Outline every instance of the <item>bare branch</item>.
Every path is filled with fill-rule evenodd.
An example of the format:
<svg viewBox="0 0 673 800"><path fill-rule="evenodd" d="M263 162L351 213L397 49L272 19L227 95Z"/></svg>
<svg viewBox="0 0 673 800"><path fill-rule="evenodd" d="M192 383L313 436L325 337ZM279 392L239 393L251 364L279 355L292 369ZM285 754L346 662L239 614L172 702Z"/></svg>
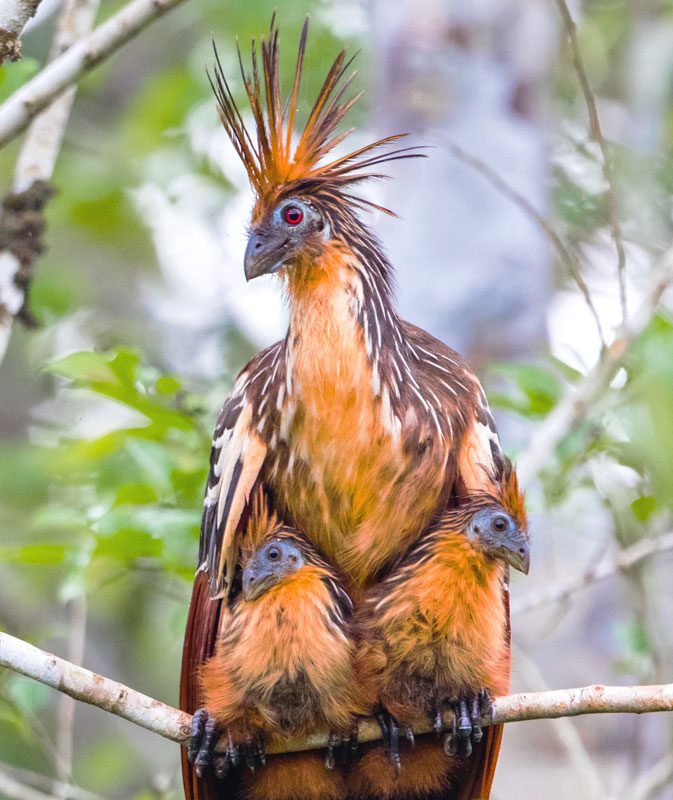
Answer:
<svg viewBox="0 0 673 800"><path fill-rule="evenodd" d="M656 313L663 294L673 280L673 246L668 249L652 272L647 292L636 312L619 328L611 345L603 350L597 363L576 386L570 387L565 395L545 420L532 434L530 447L518 458L518 473L524 484L537 473L548 460L559 443L588 412L593 404L607 389L625 360L631 345L642 333Z"/></svg>
<svg viewBox="0 0 673 800"><path fill-rule="evenodd" d="M35 14L41 0L4 0L0 6L0 66L6 59L12 61L18 61L22 56L20 36L27 23Z"/></svg>
<svg viewBox="0 0 673 800"><path fill-rule="evenodd" d="M63 785L44 774L5 763L0 763L0 779L6 775L6 771L10 772L12 777L22 782L22 784L41 791L48 792L52 790L68 800L105 800L101 796L88 791L78 786L70 784Z"/></svg>
<svg viewBox="0 0 673 800"><path fill-rule="evenodd" d="M652 800L664 788L669 785L673 778L673 755L666 754L648 770L642 773L628 789L628 800Z"/></svg>
<svg viewBox="0 0 673 800"><path fill-rule="evenodd" d="M0 146L4 145L26 127L31 120L56 97L85 74L112 55L124 44L136 36L153 21L179 5L186 0L133 0L118 12L48 65L41 72L12 95L0 108Z"/></svg>
<svg viewBox="0 0 673 800"><path fill-rule="evenodd" d="M583 794L584 800L603 800L606 794L603 780L599 768L595 763L587 749L574 721L568 718L561 718L555 723L549 725L568 755L570 770L576 782L578 791ZM515 669L521 676L526 684L534 686L539 690L548 690L549 688L539 667L520 647L513 646L513 650Z"/></svg>
<svg viewBox="0 0 673 800"><path fill-rule="evenodd" d="M82 701L117 715L167 739L183 744L188 741L191 719L190 715L162 703L121 684L66 661L5 633L0 633L0 664ZM535 719L547 719L597 713L636 713L673 711L673 683L658 686L614 687L595 685L582 688L519 694L495 699L493 719L481 720L484 725ZM325 748L328 742L328 732L323 732L304 738L288 739L281 749L269 748L269 752L292 752ZM373 719L361 721L358 738L362 743L380 740L380 728ZM427 725L419 726L415 731L419 735L432 732L429 720Z"/></svg>
<svg viewBox="0 0 673 800"><path fill-rule="evenodd" d="M53 793L58 800L67 800L69 787L68 782L72 779L74 742L74 728L76 704L73 698L63 694L60 698L57 711L57 726L55 764L57 778L52 789ZM70 662L79 663L83 660L85 646L87 614L87 601L84 593L70 599L67 605L69 634L67 655Z"/></svg>
<svg viewBox="0 0 673 800"><path fill-rule="evenodd" d="M0 633L0 664L58 690L78 700L101 708L173 741L184 742L189 732L190 716L112 680L108 679L33 646L6 633Z"/></svg>
<svg viewBox="0 0 673 800"><path fill-rule="evenodd" d="M511 615L518 615L547 604L563 602L590 585L626 571L642 561L654 555L673 550L673 532L653 539L644 539L631 546L620 551L617 555L602 560L578 578L573 580L551 586L543 591L530 594L519 601L513 600L511 607Z"/></svg>
<svg viewBox="0 0 673 800"><path fill-rule="evenodd" d="M41 792L29 786L23 784L7 773L0 771L0 796L9 800L57 800L52 795Z"/></svg>
<svg viewBox="0 0 673 800"><path fill-rule="evenodd" d="M607 193L610 216L610 227L617 254L617 266L622 316L622 322L626 322L627 312L625 277L625 267L626 261L622 234L618 216L618 208L617 197L607 146L600 123L595 96L590 86L586 69L577 37L576 25L568 6L566 0L555 0L568 35L574 65L588 112L591 136L597 143L601 152L603 175L607 185Z"/></svg>
<svg viewBox="0 0 673 800"><path fill-rule="evenodd" d="M36 117L30 126L18 158L14 176L13 192L3 200L0 222L0 363L6 353L15 317L24 312L24 319L29 318L26 309L26 289L32 276L34 262L43 249L41 238L44 227L43 209L53 193L49 184L74 102L76 87L72 87L52 102L48 108ZM91 30L101 0L68 0L61 15L50 53L51 63Z"/></svg>
<svg viewBox="0 0 673 800"><path fill-rule="evenodd" d="M588 286L583 278L581 265L565 244L553 226L533 205L528 199L503 179L501 175L485 162L443 136L436 133L436 137L443 147L462 162L473 168L489 181L500 193L516 205L538 225L554 247L562 263L577 285L586 303L595 323L601 344L605 347L605 341L599 316L596 309Z"/></svg>

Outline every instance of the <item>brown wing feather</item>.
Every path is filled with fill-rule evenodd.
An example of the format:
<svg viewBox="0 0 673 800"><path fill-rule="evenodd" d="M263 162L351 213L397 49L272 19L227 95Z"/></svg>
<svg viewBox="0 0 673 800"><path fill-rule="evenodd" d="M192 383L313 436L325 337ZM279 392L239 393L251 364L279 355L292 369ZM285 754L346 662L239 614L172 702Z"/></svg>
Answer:
<svg viewBox="0 0 673 800"><path fill-rule="evenodd" d="M202 664L213 654L220 625L220 617L233 580L240 547L240 532L246 521L255 487L261 485L260 475L266 453L266 446L253 422L254 410L260 399L259 386L265 384L268 373L281 347L280 342L257 355L239 375L233 390L223 405L214 434L201 528L198 571L195 578L185 634L180 687L180 708L192 714L203 701L199 696L197 676ZM186 758L186 752L183 747L182 758L183 783L187 800L208 800L233 798L237 791L232 781L214 783L214 779L199 780Z"/></svg>

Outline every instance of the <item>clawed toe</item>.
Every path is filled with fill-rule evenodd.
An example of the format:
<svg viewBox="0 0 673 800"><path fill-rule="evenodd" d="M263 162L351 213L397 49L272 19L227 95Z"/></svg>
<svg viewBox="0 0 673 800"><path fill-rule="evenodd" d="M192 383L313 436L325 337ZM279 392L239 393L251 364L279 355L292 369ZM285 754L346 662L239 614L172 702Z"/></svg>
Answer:
<svg viewBox="0 0 673 800"><path fill-rule="evenodd" d="M219 731L216 721L205 708L201 708L193 714L188 750L188 760L194 764L198 776L202 777L207 769L211 767L216 777L220 779L226 777L230 768L238 766L242 760L253 773L257 765L264 765L267 761L262 741L254 737L250 733L246 733L242 744L235 744L231 733L227 732L228 742L225 752L215 752Z"/></svg>
<svg viewBox="0 0 673 800"><path fill-rule="evenodd" d="M473 749L473 744L480 742L483 737L483 732L479 723L482 718L493 718L493 707L491 695L487 690L480 690L444 704L453 713L450 731L445 731L443 724L441 706L436 711L433 727L438 734L444 733L443 743L445 752L449 755L459 754L465 757L469 757Z"/></svg>
<svg viewBox="0 0 673 800"><path fill-rule="evenodd" d="M204 707L197 710L193 716L188 747L188 759L195 767L198 776L201 777L204 771L213 761L214 749L217 739L217 722Z"/></svg>
<svg viewBox="0 0 673 800"><path fill-rule="evenodd" d="M325 765L329 770L333 769L337 763L346 764L351 761L358 749L358 727L356 722L350 732L346 735L336 732L332 732L329 737L327 750L325 760Z"/></svg>
<svg viewBox="0 0 673 800"><path fill-rule="evenodd" d="M406 724L399 724L397 720L390 714L386 712L377 715L377 720L382 733L385 749L398 774L401 770L400 745L400 735L402 735L413 748L415 742L414 735L411 727Z"/></svg>

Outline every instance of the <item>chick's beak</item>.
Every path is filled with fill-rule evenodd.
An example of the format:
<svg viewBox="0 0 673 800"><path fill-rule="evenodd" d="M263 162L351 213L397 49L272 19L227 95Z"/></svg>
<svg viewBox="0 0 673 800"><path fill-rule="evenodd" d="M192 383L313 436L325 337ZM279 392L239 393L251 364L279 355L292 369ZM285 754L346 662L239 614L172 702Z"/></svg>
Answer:
<svg viewBox="0 0 673 800"><path fill-rule="evenodd" d="M284 264L289 244L289 238L282 232L276 232L252 231L244 254L244 266L245 276L248 281L261 275L274 273L280 269Z"/></svg>
<svg viewBox="0 0 673 800"><path fill-rule="evenodd" d="M269 588L276 583L276 577L270 570L249 565L244 571L242 579L242 592L243 598L247 601L253 601L262 595Z"/></svg>
<svg viewBox="0 0 673 800"><path fill-rule="evenodd" d="M524 541L515 541L504 550L504 557L508 564L514 568L520 571L525 575L528 574L530 566L530 548L528 542Z"/></svg>

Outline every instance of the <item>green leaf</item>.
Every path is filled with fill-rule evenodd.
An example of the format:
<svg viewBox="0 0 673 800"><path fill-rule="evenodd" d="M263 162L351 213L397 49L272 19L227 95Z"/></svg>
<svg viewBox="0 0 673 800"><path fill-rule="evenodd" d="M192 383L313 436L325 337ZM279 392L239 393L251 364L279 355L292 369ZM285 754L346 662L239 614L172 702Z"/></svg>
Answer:
<svg viewBox="0 0 673 800"><path fill-rule="evenodd" d="M56 565L63 564L66 560L68 549L65 545L52 543L44 543L40 544L34 544L0 547L0 561L11 563L41 565Z"/></svg>
<svg viewBox="0 0 673 800"><path fill-rule="evenodd" d="M156 381L155 388L158 395L167 396L175 395L181 388L182 384L177 378L170 376L162 376Z"/></svg>
<svg viewBox="0 0 673 800"><path fill-rule="evenodd" d="M651 518L660 508L657 498L653 496L643 496L638 498L631 503L631 508L638 521L645 522Z"/></svg>
<svg viewBox="0 0 673 800"><path fill-rule="evenodd" d="M146 557L160 557L163 551L163 542L145 531L134 529L120 529L110 536L99 537L93 555L97 557L110 557L121 560L128 561Z"/></svg>
<svg viewBox="0 0 673 800"><path fill-rule="evenodd" d="M90 383L94 382L105 383L118 383L117 375L110 364L110 359L108 355L103 354L92 351L80 351L67 356L59 360L51 362L45 366L47 370L57 375L79 382Z"/></svg>

